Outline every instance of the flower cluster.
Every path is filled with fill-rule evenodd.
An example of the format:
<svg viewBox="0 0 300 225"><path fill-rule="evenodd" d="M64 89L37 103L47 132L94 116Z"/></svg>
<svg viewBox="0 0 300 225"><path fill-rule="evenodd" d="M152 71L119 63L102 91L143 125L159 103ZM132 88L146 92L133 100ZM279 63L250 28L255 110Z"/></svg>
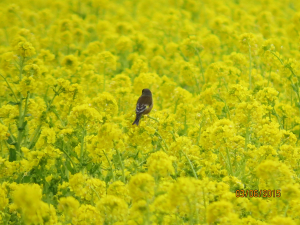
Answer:
<svg viewBox="0 0 300 225"><path fill-rule="evenodd" d="M300 224L300 142L300 55L299 50L300 4L297 0L281 1L238 1L158 0L154 1L54 0L35 1L23 0L0 0L0 224L21 224L74 225L97 224L115 225L128 224ZM154 106L150 114L142 117L139 126L133 125L137 100L144 88L149 88L153 94ZM255 197L237 197L244 190L268 190L267 196Z"/></svg>

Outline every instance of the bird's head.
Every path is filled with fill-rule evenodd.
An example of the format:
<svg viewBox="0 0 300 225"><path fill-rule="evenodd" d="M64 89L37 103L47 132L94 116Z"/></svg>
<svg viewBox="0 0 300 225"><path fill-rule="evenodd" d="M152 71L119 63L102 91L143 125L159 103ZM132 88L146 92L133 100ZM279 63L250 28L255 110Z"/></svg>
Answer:
<svg viewBox="0 0 300 225"><path fill-rule="evenodd" d="M142 95L147 95L151 96L152 94L150 90L148 89L143 89L142 91Z"/></svg>

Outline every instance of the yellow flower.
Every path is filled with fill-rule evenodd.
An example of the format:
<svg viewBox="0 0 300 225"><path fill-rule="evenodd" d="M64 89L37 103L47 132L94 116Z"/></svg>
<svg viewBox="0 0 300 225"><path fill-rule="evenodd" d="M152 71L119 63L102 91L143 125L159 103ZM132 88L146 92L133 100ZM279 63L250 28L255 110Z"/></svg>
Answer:
<svg viewBox="0 0 300 225"><path fill-rule="evenodd" d="M288 166L281 162L275 161L267 160L258 165L257 169L256 167L256 172L257 176L261 179L260 185L260 189L277 189L281 187L284 187L285 185L293 183L293 179L294 175L293 174L288 167Z"/></svg>
<svg viewBox="0 0 300 225"><path fill-rule="evenodd" d="M75 195L85 200L90 201L93 199L97 202L99 199L97 198L105 194L106 186L105 182L96 178L90 178L86 175L80 174L82 173L79 173L72 175L69 180L69 182L70 190L75 193Z"/></svg>
<svg viewBox="0 0 300 225"><path fill-rule="evenodd" d="M165 59L161 56L154 56L152 59L150 65L151 63L151 66L155 72L156 71L158 74L162 74L164 71L164 69L166 65L167 64Z"/></svg>
<svg viewBox="0 0 300 225"><path fill-rule="evenodd" d="M115 144L119 141L121 141L123 137L122 132L122 130L116 124L107 122L102 126L100 128L98 134L98 140L101 144L102 148L106 149L110 149L114 147L114 143Z"/></svg>
<svg viewBox="0 0 300 225"><path fill-rule="evenodd" d="M299 148L296 148L290 145L287 145L285 144L280 147L279 155L280 154L282 158L283 156L284 161L289 162L287 163L293 167L295 167L300 156L299 155Z"/></svg>
<svg viewBox="0 0 300 225"><path fill-rule="evenodd" d="M287 203L288 203L293 200L296 199L298 199L300 193L299 186L300 185L296 185L288 184L287 185L282 187L280 191L281 196L280 196L283 200L284 201ZM277 194L276 192L275 194Z"/></svg>
<svg viewBox="0 0 300 225"><path fill-rule="evenodd" d="M199 211L199 206L201 209L201 205L199 205L199 195L201 195L200 188L198 190L199 185L194 179L194 178L185 177L181 177L177 179L176 183L173 184L169 191L168 196L170 200L170 204L173 208L177 208L179 212L184 213L188 213L186 214L196 216L198 215L193 215L198 209Z"/></svg>
<svg viewBox="0 0 300 225"><path fill-rule="evenodd" d="M223 178L222 181L229 184L231 189L232 190L234 191L238 189L244 189L244 185L241 180L240 180L237 178L233 176L227 176Z"/></svg>
<svg viewBox="0 0 300 225"><path fill-rule="evenodd" d="M20 209L24 218L27 223L34 223L38 224L39 223L44 223L45 220L49 220L49 215L53 214L55 214L52 216L56 217L56 215L54 211L53 210L53 206L49 205L41 201L42 195L42 191L38 184L20 184L13 193L13 197L14 203L18 209ZM49 214L49 211L52 211L51 214ZM58 220L55 217L54 220Z"/></svg>
<svg viewBox="0 0 300 225"><path fill-rule="evenodd" d="M155 95L155 90L157 90L161 82L161 78L155 73L140 73L140 75L134 79L134 90L135 94L140 94L141 90L146 88L151 89L151 90Z"/></svg>
<svg viewBox="0 0 300 225"><path fill-rule="evenodd" d="M102 216L105 220L107 223L111 223L122 222L126 221L128 213L128 206L126 202L124 200L112 195L108 195L104 197L97 203L97 208L100 212Z"/></svg>
<svg viewBox="0 0 300 225"><path fill-rule="evenodd" d="M97 63L99 66L99 70L104 73L110 73L115 70L116 70L117 65L116 58L112 53L108 51L106 51L99 53L97 56Z"/></svg>
<svg viewBox="0 0 300 225"><path fill-rule="evenodd" d="M0 186L0 210L4 210L4 208L8 205L9 201L9 199L7 197L7 190L6 192L5 188L4 185Z"/></svg>
<svg viewBox="0 0 300 225"><path fill-rule="evenodd" d="M181 44L180 48L184 55L188 57L193 57L191 56L197 55L201 52L202 48L199 41L196 36L190 36L190 37L183 40Z"/></svg>
<svg viewBox="0 0 300 225"><path fill-rule="evenodd" d="M133 64L131 68L132 72L137 75L139 75L141 73L147 73L148 71L148 66L146 62L141 58L137 58L139 59L134 60Z"/></svg>
<svg viewBox="0 0 300 225"><path fill-rule="evenodd" d="M234 64L232 64L238 68L242 68L248 66L248 63L246 58L243 54L235 52L232 52L229 57L229 59L233 61Z"/></svg>
<svg viewBox="0 0 300 225"><path fill-rule="evenodd" d="M63 66L71 70L75 71L77 68L79 64L77 57L73 55L67 55L69 56L65 56L62 61L61 64Z"/></svg>
<svg viewBox="0 0 300 225"><path fill-rule="evenodd" d="M218 37L218 36L212 34L207 36L202 40L202 43L204 50L212 52L214 52L214 53L218 51L221 43Z"/></svg>
<svg viewBox="0 0 300 225"><path fill-rule="evenodd" d="M128 186L123 183L124 182L118 181L116 181L109 185L109 186L107 190L107 194L109 195L113 195L124 200L128 203L129 203L130 199L129 193Z"/></svg>
<svg viewBox="0 0 300 225"><path fill-rule="evenodd" d="M8 132L8 128L0 123L0 140L7 140L7 139L9 136Z"/></svg>
<svg viewBox="0 0 300 225"><path fill-rule="evenodd" d="M271 123L263 125L261 130L258 131L257 135L259 138L261 143L264 144L274 146L274 147L278 145L280 142L282 136L282 132L280 132L279 128L279 124L275 122L271 122Z"/></svg>
<svg viewBox="0 0 300 225"><path fill-rule="evenodd" d="M123 88L121 87L127 88L125 87L130 88L131 86L131 82L130 77L124 74L119 74L117 75L111 79L110 86L111 90L114 91L119 88Z"/></svg>
<svg viewBox="0 0 300 225"><path fill-rule="evenodd" d="M121 53L123 53L127 51L130 52L132 48L132 42L130 38L125 36L121 36L118 40L116 44L116 49Z"/></svg>
<svg viewBox="0 0 300 225"><path fill-rule="evenodd" d="M78 201L74 198L70 196L68 197L63 197L59 199L58 210L63 211L66 217L71 217L75 216L80 205Z"/></svg>
<svg viewBox="0 0 300 225"><path fill-rule="evenodd" d="M50 51L45 49L41 49L40 54L39 52L38 58L42 59L44 62L50 62L54 60L55 59L55 55L50 52Z"/></svg>
<svg viewBox="0 0 300 225"><path fill-rule="evenodd" d="M20 91L24 96L27 96L28 93L34 93L36 91L37 85L37 84L34 78L30 77L24 77L21 81L19 85Z"/></svg>
<svg viewBox="0 0 300 225"><path fill-rule="evenodd" d="M15 47L16 53L21 56L25 58L26 57L30 57L36 54L35 48L34 48L30 42L24 41L22 41L18 43L17 44Z"/></svg>
<svg viewBox="0 0 300 225"><path fill-rule="evenodd" d="M36 78L40 76L41 75L41 71L40 67L36 64L28 64L30 65L26 65L24 68L24 72L26 75L27 76L34 76Z"/></svg>
<svg viewBox="0 0 300 225"><path fill-rule="evenodd" d="M69 116L68 117L69 122L70 120L70 124L79 126L79 127L87 129L91 129L102 121L102 117L100 114L96 109L91 107L87 104L82 104L84 105L79 105L74 107L71 112Z"/></svg>
<svg viewBox="0 0 300 225"><path fill-rule="evenodd" d="M104 51L105 48L105 44L103 42L95 41L94 42L90 42L87 47L87 51L89 55L95 55L103 51Z"/></svg>
<svg viewBox="0 0 300 225"><path fill-rule="evenodd" d="M240 48L243 52L248 53L249 53L250 50L253 55L257 54L258 46L258 40L256 36L252 33L243 33L245 34L241 34L239 37Z"/></svg>
<svg viewBox="0 0 300 225"><path fill-rule="evenodd" d="M174 174L174 167L173 167L171 158L164 152L160 151L157 152L154 153L153 152L147 160L148 172L149 173L155 177L155 176L162 177L168 176L170 174Z"/></svg>
<svg viewBox="0 0 300 225"><path fill-rule="evenodd" d="M179 45L178 44L173 42L169 42L166 46L165 51L166 49L166 54L170 57L171 57L175 56L176 52L178 55L178 49Z"/></svg>
<svg viewBox="0 0 300 225"><path fill-rule="evenodd" d="M40 136L38 141L36 145L38 149L39 148L40 148L46 144L54 144L56 139L56 134L53 128L45 128L47 127L43 128Z"/></svg>
<svg viewBox="0 0 300 225"><path fill-rule="evenodd" d="M215 143L215 145L219 147L222 144L229 138L234 136L236 131L235 130L234 124L229 120L227 119L223 119L218 121L214 124L212 132L210 138L211 136L211 140Z"/></svg>
<svg viewBox="0 0 300 225"><path fill-rule="evenodd" d="M104 92L99 94L98 93L97 97L93 98L92 103L93 107L97 110L102 117L103 119L107 120L111 118L117 114L118 112L118 105L116 100L113 95L107 92Z"/></svg>
<svg viewBox="0 0 300 225"><path fill-rule="evenodd" d="M146 218L144 220L144 215L150 214L149 213L149 208L146 200L139 200L135 202L133 202L131 209L130 207L130 212L128 224L142 224L145 222Z"/></svg>
<svg viewBox="0 0 300 225"><path fill-rule="evenodd" d="M76 225L96 224L103 224L104 220L104 218L102 218L99 211L94 207L90 205L81 205L77 211L76 215L72 218L72 223Z"/></svg>
<svg viewBox="0 0 300 225"><path fill-rule="evenodd" d="M261 103L266 104L271 104L275 105L274 104L277 99L278 93L279 95L278 91L277 91L273 88L268 87L261 90L257 93L257 98Z"/></svg>
<svg viewBox="0 0 300 225"><path fill-rule="evenodd" d="M270 224L275 225L295 225L297 224L292 218L288 217L283 217L277 216L273 218L270 222Z"/></svg>
<svg viewBox="0 0 300 225"><path fill-rule="evenodd" d="M140 200L149 200L153 197L154 193L154 189L155 185L154 179L151 175L144 173L140 173L132 177L129 183L129 191L130 195L134 202L136 202Z"/></svg>
<svg viewBox="0 0 300 225"><path fill-rule="evenodd" d="M184 62L181 67L180 72L181 80L182 78L183 82L190 86L197 85L198 85L200 73L198 68L196 66L189 62Z"/></svg>
<svg viewBox="0 0 300 225"><path fill-rule="evenodd" d="M232 224L234 223L229 223L238 219L236 215L234 213L232 204L229 202L223 201L219 201L211 204L208 207L207 219L208 223L214 223L216 222L224 224Z"/></svg>

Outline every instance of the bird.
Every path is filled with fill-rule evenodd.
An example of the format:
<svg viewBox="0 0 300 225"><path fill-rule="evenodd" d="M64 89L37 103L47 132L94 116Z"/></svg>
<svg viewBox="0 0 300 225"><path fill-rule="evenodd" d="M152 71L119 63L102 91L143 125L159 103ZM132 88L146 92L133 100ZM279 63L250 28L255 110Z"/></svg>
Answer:
<svg viewBox="0 0 300 225"><path fill-rule="evenodd" d="M152 94L150 90L148 89L144 89L142 90L142 94L139 98L136 105L136 118L132 125L137 124L135 125L139 125L139 120L140 120L142 115L147 114L152 110L153 106Z"/></svg>

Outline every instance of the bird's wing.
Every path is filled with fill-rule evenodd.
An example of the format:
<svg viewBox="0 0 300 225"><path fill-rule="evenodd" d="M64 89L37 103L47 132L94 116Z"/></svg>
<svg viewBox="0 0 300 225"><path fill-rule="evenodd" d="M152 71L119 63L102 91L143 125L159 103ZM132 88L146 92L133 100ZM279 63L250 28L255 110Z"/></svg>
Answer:
<svg viewBox="0 0 300 225"><path fill-rule="evenodd" d="M136 108L136 113L139 114L143 113L146 109L147 107L147 105L143 104L137 103Z"/></svg>

